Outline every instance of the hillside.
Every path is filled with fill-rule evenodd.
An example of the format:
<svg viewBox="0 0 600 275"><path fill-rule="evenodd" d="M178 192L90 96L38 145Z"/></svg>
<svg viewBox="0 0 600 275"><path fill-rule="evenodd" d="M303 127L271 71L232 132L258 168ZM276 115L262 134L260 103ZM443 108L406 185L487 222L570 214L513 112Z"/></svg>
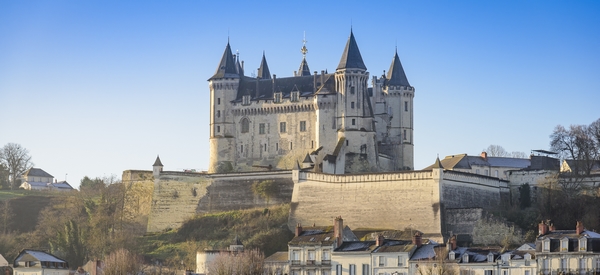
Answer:
<svg viewBox="0 0 600 275"><path fill-rule="evenodd" d="M65 193L19 190L0 190L0 208L4 208L6 200L8 203L10 211L9 213L12 218L12 220L8 225L7 231L11 232L24 233L34 231L38 221L39 213L50 204L53 198L62 197L66 195Z"/></svg>
<svg viewBox="0 0 600 275"><path fill-rule="evenodd" d="M139 253L144 255L148 259L159 259L167 262L176 263L183 261L190 266L195 263L195 251L207 249L226 249L237 235L247 249L259 248L267 257L277 251L287 251L287 242L292 239L293 235L287 227L287 223L289 212L289 204L270 206L268 211L262 208L258 209L231 211L201 215L193 218L184 223L181 228L147 236L141 237L141 244Z"/></svg>

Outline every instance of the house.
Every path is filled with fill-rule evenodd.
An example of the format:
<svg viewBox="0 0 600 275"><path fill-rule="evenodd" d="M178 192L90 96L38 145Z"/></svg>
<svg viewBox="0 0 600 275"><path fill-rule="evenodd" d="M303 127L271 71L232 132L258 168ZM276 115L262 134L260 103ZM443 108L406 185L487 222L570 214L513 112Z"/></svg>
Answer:
<svg viewBox="0 0 600 275"><path fill-rule="evenodd" d="M55 182L57 181L53 182L55 183L51 183L50 188L51 190L58 191L71 191L75 189L66 181Z"/></svg>
<svg viewBox="0 0 600 275"><path fill-rule="evenodd" d="M349 242L358 241L358 239L347 225L344 227L342 217L339 216L334 219L334 226L321 226L303 227L299 223L295 229L295 236L288 244L288 253L290 275L330 275L332 270L332 252L336 249L343 245L344 242Z"/></svg>
<svg viewBox="0 0 600 275"><path fill-rule="evenodd" d="M266 275L280 275L289 274L289 270L288 253L287 251L281 251L275 253L268 257L264 259L265 270Z"/></svg>
<svg viewBox="0 0 600 275"><path fill-rule="evenodd" d="M56 275L69 275L69 266L67 262L51 254L42 251L27 249L21 251L15 259L13 265L14 275L45 275L49 274Z"/></svg>
<svg viewBox="0 0 600 275"><path fill-rule="evenodd" d="M550 221L543 221L538 224L539 235L536 240L536 255L538 267L540 274L549 275L568 273L588 274L593 273L600 272L600 234L586 230L581 222L577 222L575 230L556 230Z"/></svg>
<svg viewBox="0 0 600 275"><path fill-rule="evenodd" d="M20 186L20 188L28 190L46 190L50 188L49 185L54 181L54 177L40 168L30 168L22 174L21 179L22 177L22 183Z"/></svg>
<svg viewBox="0 0 600 275"><path fill-rule="evenodd" d="M531 166L531 159L506 157L494 157L488 156L486 152L482 152L479 156L471 156L466 154L462 154L447 156L441 160L441 164L445 169L470 173L499 178L503 179L507 179L506 171L526 169ZM432 165L422 170L430 169L435 165Z"/></svg>

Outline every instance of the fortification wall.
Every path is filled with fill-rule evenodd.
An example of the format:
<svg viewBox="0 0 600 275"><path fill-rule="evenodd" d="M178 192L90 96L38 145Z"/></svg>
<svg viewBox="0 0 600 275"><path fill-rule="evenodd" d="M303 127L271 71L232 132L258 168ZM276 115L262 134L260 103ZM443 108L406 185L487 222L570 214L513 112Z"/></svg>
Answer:
<svg viewBox="0 0 600 275"><path fill-rule="evenodd" d="M341 215L344 219L344 223L354 229L359 228L401 229L409 227L415 228L427 233L441 234L440 185L439 181L440 177L437 171L407 172L350 175L334 175L306 172L300 172L294 189L288 226L292 229L298 223L307 225L313 223L323 225L329 224L334 217Z"/></svg>
<svg viewBox="0 0 600 275"><path fill-rule="evenodd" d="M497 207L503 203L503 199L508 199L509 190L507 181L491 177L453 171L444 171L443 176L442 199L443 203L446 208L471 208L480 207L486 209L492 209Z"/></svg>
<svg viewBox="0 0 600 275"><path fill-rule="evenodd" d="M127 170L122 173L122 181L126 190L124 206L124 214L126 220L135 222L146 225L148 218L151 211L152 198L154 190L154 179L152 171L134 170Z"/></svg>
<svg viewBox="0 0 600 275"><path fill-rule="evenodd" d="M291 171L278 171L276 172L257 172L222 174L185 173L181 172L161 172L159 179L155 184L151 212L148 222L148 232L156 232L171 228L178 228L184 222L197 214L222 211L245 209L267 206L267 200L254 194L252 190L252 184L265 180L273 180L279 191L277 195L269 200L269 204L289 203L292 193L293 183L291 179Z"/></svg>

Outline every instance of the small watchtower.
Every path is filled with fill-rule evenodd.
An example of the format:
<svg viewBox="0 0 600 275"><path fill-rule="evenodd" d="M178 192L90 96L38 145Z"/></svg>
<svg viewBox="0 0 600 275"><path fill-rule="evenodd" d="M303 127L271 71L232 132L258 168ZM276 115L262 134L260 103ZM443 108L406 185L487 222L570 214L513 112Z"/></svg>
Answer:
<svg viewBox="0 0 600 275"><path fill-rule="evenodd" d="M158 178L163 170L163 164L162 164L160 159L158 155L153 165L153 175L155 179L159 179Z"/></svg>

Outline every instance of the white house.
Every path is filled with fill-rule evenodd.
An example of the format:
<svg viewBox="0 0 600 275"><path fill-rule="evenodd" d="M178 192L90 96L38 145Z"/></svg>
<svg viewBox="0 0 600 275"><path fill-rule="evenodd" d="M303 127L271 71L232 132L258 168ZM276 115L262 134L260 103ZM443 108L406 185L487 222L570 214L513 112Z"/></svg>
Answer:
<svg viewBox="0 0 600 275"><path fill-rule="evenodd" d="M13 275L69 275L69 266L67 262L51 254L41 251L26 249L21 251L14 261L13 269L14 271Z"/></svg>

